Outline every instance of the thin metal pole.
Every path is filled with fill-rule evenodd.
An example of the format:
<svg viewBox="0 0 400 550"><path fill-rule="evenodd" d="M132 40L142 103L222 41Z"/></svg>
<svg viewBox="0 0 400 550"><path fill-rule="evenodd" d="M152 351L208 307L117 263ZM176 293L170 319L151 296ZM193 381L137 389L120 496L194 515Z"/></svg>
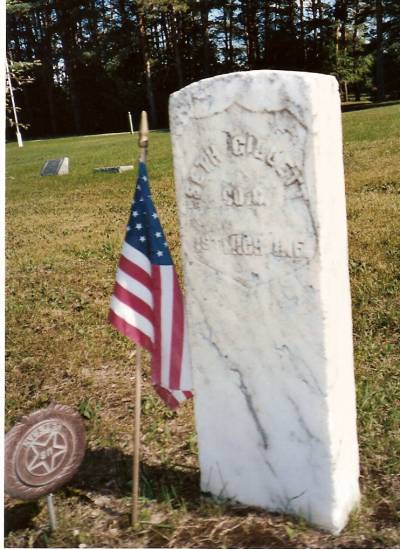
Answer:
<svg viewBox="0 0 400 550"><path fill-rule="evenodd" d="M46 496L49 517L50 527L51 531L55 531L57 528L57 523L54 505L53 499L53 495L51 492L50 494Z"/></svg>
<svg viewBox="0 0 400 550"><path fill-rule="evenodd" d="M134 432L133 468L132 497L132 526L135 527L139 522L139 489L140 481L139 477L140 461L140 432L141 410L141 394L142 362L142 348L137 345L136 356L136 374L135 397L135 409ZM146 162L148 142L148 134L149 132L147 114L144 110L141 115L139 131L139 139L140 161Z"/></svg>
<svg viewBox="0 0 400 550"><path fill-rule="evenodd" d="M130 128L130 132L133 136L134 131L133 128L132 117L130 112L128 112L128 117Z"/></svg>
<svg viewBox="0 0 400 550"><path fill-rule="evenodd" d="M7 57L6 60L6 78L8 82L13 111L16 129L16 134L18 145L19 147L23 147L23 143L21 135L19 130L19 126L16 107L15 104L13 89L12 84L11 77L9 69Z"/></svg>

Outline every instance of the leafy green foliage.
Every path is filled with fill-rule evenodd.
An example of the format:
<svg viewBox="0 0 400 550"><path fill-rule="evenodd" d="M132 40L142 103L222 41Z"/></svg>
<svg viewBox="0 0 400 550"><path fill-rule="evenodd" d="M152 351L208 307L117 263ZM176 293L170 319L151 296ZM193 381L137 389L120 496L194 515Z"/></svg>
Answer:
<svg viewBox="0 0 400 550"><path fill-rule="evenodd" d="M194 81L226 72L253 69L274 69L301 70L333 74L338 77L345 95L349 92L359 99L363 93L372 96L378 91L396 98L400 92L399 71L399 10L397 0L379 0L382 7L382 24L378 30L376 2L361 0L327 2L284 0L278 2L202 0L123 1L109 0L75 0L26 2L18 0L10 0L7 5L7 50L14 63L23 63L34 81L17 94L17 103L21 108L22 123L30 124L29 136L65 135L128 130L127 111L132 112L136 128L142 108L152 112L153 127L168 127L168 98L172 92ZM40 67L26 65L40 61Z"/></svg>

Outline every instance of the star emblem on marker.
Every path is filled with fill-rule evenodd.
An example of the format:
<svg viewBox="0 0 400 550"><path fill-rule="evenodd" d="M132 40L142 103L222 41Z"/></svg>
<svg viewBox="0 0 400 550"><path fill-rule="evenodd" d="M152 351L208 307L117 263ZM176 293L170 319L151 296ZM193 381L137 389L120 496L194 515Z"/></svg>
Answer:
<svg viewBox="0 0 400 550"><path fill-rule="evenodd" d="M49 434L48 438L42 442L36 442L31 446L31 450L34 456L30 462L26 466L29 472L34 472L43 468L46 474L52 473L57 467L57 458L63 455L67 452L67 445L57 442L58 435L57 433Z"/></svg>

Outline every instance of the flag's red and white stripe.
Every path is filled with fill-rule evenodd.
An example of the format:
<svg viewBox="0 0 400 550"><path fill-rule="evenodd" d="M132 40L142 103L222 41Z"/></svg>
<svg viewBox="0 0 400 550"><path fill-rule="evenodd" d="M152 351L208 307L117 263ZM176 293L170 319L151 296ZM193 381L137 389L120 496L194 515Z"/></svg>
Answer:
<svg viewBox="0 0 400 550"><path fill-rule="evenodd" d="M184 303L176 273L173 265L152 265L146 256L125 241L123 247L117 272L114 293L111 301L109 320L119 331L152 353L152 380L156 390L162 398L173 410L182 401L192 396L191 390L192 384L188 349L187 332L184 319Z"/></svg>
<svg viewBox="0 0 400 550"><path fill-rule="evenodd" d="M115 285L110 307L109 320L120 332L128 337L133 341L152 352L155 339L154 330L154 302L152 288L152 268L149 259L143 254L125 241L122 250L117 272Z"/></svg>

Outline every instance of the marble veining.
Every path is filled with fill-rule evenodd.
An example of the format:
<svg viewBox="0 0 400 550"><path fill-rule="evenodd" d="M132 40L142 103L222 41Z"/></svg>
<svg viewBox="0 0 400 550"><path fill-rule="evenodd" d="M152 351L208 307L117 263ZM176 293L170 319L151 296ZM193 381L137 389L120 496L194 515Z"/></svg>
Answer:
<svg viewBox="0 0 400 550"><path fill-rule="evenodd" d="M198 437L202 490L221 498L301 516L322 528L338 534L359 499L359 475L352 345L352 336L340 108L337 82L332 76L282 71L252 71L223 75L191 84L170 97L170 118L176 186L181 230L187 315L193 365L196 425Z"/></svg>

